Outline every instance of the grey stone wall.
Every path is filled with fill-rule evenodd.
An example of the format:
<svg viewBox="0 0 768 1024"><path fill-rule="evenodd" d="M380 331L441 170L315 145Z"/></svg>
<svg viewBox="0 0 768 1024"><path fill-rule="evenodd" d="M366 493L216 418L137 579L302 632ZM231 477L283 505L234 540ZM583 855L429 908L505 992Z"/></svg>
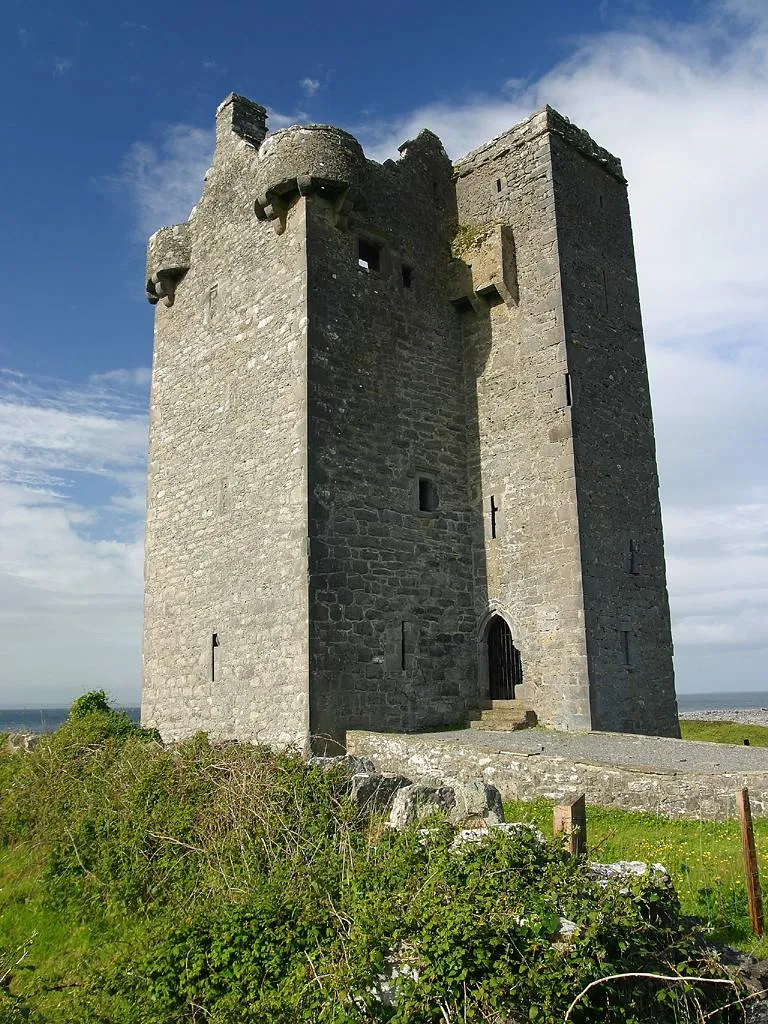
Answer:
<svg viewBox="0 0 768 1024"><path fill-rule="evenodd" d="M435 136L425 134L411 144L400 162L384 167L369 162L363 186L366 213L357 215L353 231L338 230L333 206L318 195L307 199L308 232L310 521L310 657L312 724L314 733L333 733L334 726L418 729L456 722L478 704L470 505L467 500L467 446L473 444L465 414L461 341L457 315L445 296L448 247L453 228L451 166ZM438 507L432 512L419 510L419 477L428 478L437 489ZM360 238L378 248L378 270L357 265Z"/></svg>
<svg viewBox="0 0 768 1024"><path fill-rule="evenodd" d="M241 109L229 103L220 108L215 158L201 200L189 222L192 249L189 270L176 285L173 306L157 305L152 391L145 578L146 592L142 721L172 740L203 728L216 737L305 744L308 733L308 674L306 550L306 257L303 205L291 210L284 235L278 237L271 226L254 218L252 184L257 151L231 130L231 117ZM220 646L212 650L212 634L217 632Z"/></svg>
<svg viewBox="0 0 768 1024"><path fill-rule="evenodd" d="M449 785L481 779L497 788L505 800L531 800L542 798L562 803L584 793L588 804L650 813L672 818L718 820L736 817L736 793L744 786L748 787L753 814L757 817L768 816L768 771L741 769L679 771L653 765L653 755L649 752L649 764L620 764L576 759L531 751L499 749L490 744L480 749L469 735L466 742L456 737L383 734L355 731L347 735L348 750L357 756L371 758L378 771L390 772L430 784ZM685 746L713 746L686 742ZM728 757L722 749L719 755L710 755Z"/></svg>
<svg viewBox="0 0 768 1024"><path fill-rule="evenodd" d="M486 562L487 573L477 577L476 610L480 623L489 608L502 612L510 625L515 643L522 655L524 684L518 695L532 705L543 723L566 729L591 727L570 408L565 407L563 383L566 366L562 304L547 111L542 111L456 165L459 219L462 224L481 225L493 220L511 226L514 241L519 302L488 304L464 313L469 401L478 424L480 444L470 476L475 488L472 497L478 507L482 504L484 527L476 560ZM497 535L494 540L488 528L491 497L499 508ZM473 263L478 254L472 246L463 257Z"/></svg>
<svg viewBox="0 0 768 1024"><path fill-rule="evenodd" d="M573 440L593 729L679 736L673 680L672 651L654 437L626 184L623 178L568 144L559 133L551 133L556 218L563 289L568 369L571 380Z"/></svg>

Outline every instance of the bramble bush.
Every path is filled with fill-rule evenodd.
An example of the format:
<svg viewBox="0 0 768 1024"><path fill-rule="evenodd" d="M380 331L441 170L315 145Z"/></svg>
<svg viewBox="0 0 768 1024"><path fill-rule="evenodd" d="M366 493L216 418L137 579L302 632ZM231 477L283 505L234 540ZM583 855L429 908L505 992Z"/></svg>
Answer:
<svg viewBox="0 0 768 1024"><path fill-rule="evenodd" d="M675 896L651 876L602 885L589 878L584 861L566 856L560 841L542 842L530 828L454 847L455 830L440 819L401 833L387 829L379 818L360 814L347 798L343 773L310 765L298 754L245 745L213 746L202 733L176 746L163 747L152 733L116 720L102 693L82 697L65 725L30 753L0 757L0 843L31 845L44 863L45 901L76 920L104 920L112 944L96 962L82 963L62 982L56 1021L126 1024L250 1024L254 1022L333 1024L380 1021L408 1024L461 1022L560 1024L571 1001L591 980L622 972L723 976L680 915ZM636 1024L691 1020L725 1002L726 986L630 979L598 986L574 1008L572 1021ZM575 922L578 930L567 939L557 935L560 918Z"/></svg>

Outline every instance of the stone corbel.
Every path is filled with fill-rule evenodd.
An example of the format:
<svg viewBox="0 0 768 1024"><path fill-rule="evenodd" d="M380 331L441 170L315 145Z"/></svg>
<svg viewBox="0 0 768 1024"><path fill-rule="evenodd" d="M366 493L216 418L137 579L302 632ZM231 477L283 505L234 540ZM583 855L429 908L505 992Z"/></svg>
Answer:
<svg viewBox="0 0 768 1024"><path fill-rule="evenodd" d="M147 297L150 304L157 304L161 299L166 307L170 307L174 304L176 285L186 271L177 269L158 271L152 274L147 284Z"/></svg>

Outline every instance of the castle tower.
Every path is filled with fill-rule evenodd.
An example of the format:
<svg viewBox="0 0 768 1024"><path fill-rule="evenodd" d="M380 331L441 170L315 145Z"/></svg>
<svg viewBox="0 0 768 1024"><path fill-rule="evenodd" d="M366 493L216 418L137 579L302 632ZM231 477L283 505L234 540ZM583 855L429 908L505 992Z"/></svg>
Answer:
<svg viewBox="0 0 768 1024"><path fill-rule="evenodd" d="M426 131L402 147L399 161L369 162L354 137L327 125L295 126L266 137L265 109L233 93L217 110L217 147L200 202L187 223L159 230L149 241L146 289L156 307L147 524L143 720L173 739L203 728L213 736L307 746L312 735L343 743L346 728L417 731L460 722L492 697L514 698L535 709L541 723L559 727L678 735L654 443L626 189L619 162L548 107L452 166L436 136Z"/></svg>

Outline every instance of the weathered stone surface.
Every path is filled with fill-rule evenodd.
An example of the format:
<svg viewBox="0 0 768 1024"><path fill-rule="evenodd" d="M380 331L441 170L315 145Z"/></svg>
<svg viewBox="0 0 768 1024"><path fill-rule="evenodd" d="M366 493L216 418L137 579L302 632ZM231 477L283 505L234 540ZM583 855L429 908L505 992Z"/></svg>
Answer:
<svg viewBox="0 0 768 1024"><path fill-rule="evenodd" d="M453 786L454 798L454 805L450 810L448 815L451 822L460 826L467 825L474 823L478 825L489 824L495 824L504 822L504 814L500 792L495 787L482 781L473 781Z"/></svg>
<svg viewBox="0 0 768 1024"><path fill-rule="evenodd" d="M659 863L650 864L640 861L620 861L607 864L595 862L590 862L587 871L588 877L594 880L608 882L627 877L642 877L650 874L655 880L668 881L669 875L666 869Z"/></svg>
<svg viewBox="0 0 768 1024"><path fill-rule="evenodd" d="M455 806L455 796L452 788L412 784L398 790L394 798L389 819L390 827L400 829L405 828L438 812L447 816Z"/></svg>
<svg viewBox="0 0 768 1024"><path fill-rule="evenodd" d="M625 182L618 161L548 107L452 165L437 137L425 130L384 165L369 161L352 135L327 125L294 126L267 137L265 108L233 93L217 111L215 155L199 202L186 223L162 229L150 239L146 281L155 316L146 549L143 721L171 741L203 729L215 740L232 738L308 748L314 743L343 745L348 728L418 731L463 721L489 697L488 634L493 621L507 623L523 668L516 692L544 724L570 730L595 728L673 734L677 731L653 436ZM452 249L460 235L478 243Z"/></svg>
<svg viewBox="0 0 768 1024"><path fill-rule="evenodd" d="M326 756L316 755L309 758L309 764L327 769L334 768L340 769L350 777L360 774L374 775L376 771L376 766L370 758L349 753L338 756Z"/></svg>
<svg viewBox="0 0 768 1024"><path fill-rule="evenodd" d="M40 742L42 738L42 734L28 733L8 733L5 739L5 743L6 747L9 752L28 752L34 749Z"/></svg>
<svg viewBox="0 0 768 1024"><path fill-rule="evenodd" d="M353 804L362 811L368 813L382 813L390 808L398 791L405 787L412 785L411 780L401 776L388 776L376 774L361 774L352 775L348 795Z"/></svg>
<svg viewBox="0 0 768 1024"><path fill-rule="evenodd" d="M482 827L464 829L458 832L452 841L451 849L459 849L468 844L481 844L489 838L500 835L514 837L522 833L532 836L539 844L544 844L546 840L543 834L533 824L522 822L499 822Z"/></svg>
<svg viewBox="0 0 768 1024"><path fill-rule="evenodd" d="M348 734L348 748L356 754L372 757L382 771L406 775L421 783L453 785L482 778L498 788L504 800L531 800L541 797L561 804L575 793L585 793L587 804L647 812L675 818L723 819L736 816L735 792L747 785L754 817L768 817L768 750L755 747L733 747L655 737L626 736L597 733L578 735L530 730L508 734L464 730L420 735L355 732Z"/></svg>

